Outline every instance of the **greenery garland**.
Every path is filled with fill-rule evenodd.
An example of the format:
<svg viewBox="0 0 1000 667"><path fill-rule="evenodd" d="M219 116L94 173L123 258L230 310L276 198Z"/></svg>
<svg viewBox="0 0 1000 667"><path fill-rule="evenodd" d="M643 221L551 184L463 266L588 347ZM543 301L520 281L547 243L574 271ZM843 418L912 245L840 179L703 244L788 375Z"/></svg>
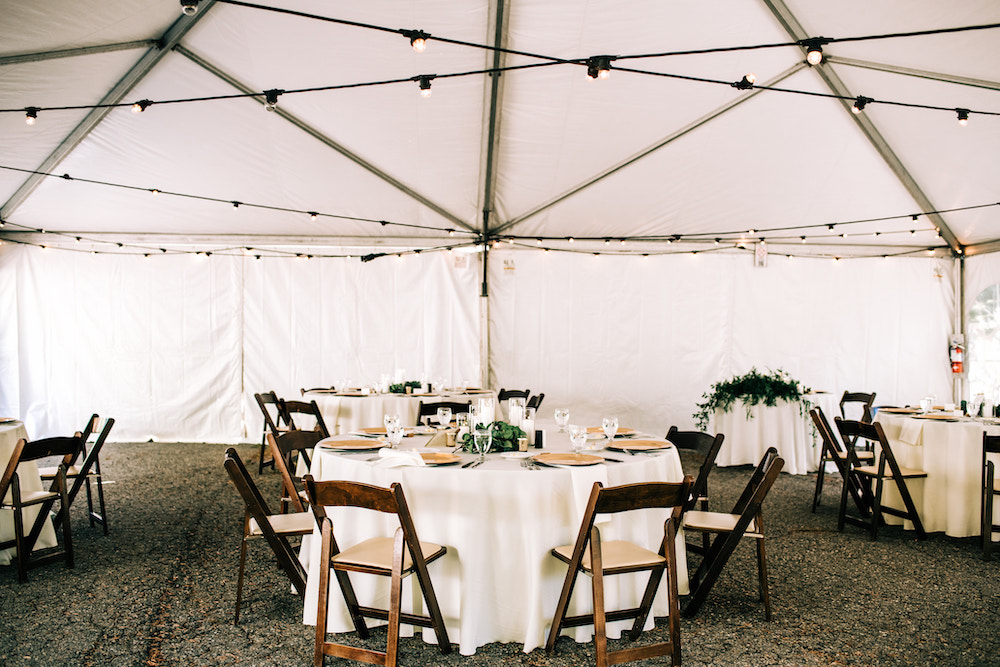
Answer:
<svg viewBox="0 0 1000 667"><path fill-rule="evenodd" d="M389 386L389 392L401 394L406 393L406 387L419 388L423 385L420 381L407 381L402 383L394 383Z"/></svg>
<svg viewBox="0 0 1000 667"><path fill-rule="evenodd" d="M501 421L494 421L491 427L492 433L491 451L495 452L514 451L518 451L518 439L527 437L525 432L518 427ZM465 451L474 452L474 439L471 433L463 434L461 443Z"/></svg>
<svg viewBox="0 0 1000 667"><path fill-rule="evenodd" d="M703 394L704 401L697 404L698 410L694 413L693 417L698 428L703 431L707 430L710 419L716 411L730 412L736 400L742 401L746 409L748 419L751 415L752 408L757 405L775 406L780 399L790 403L798 402L803 416L811 409L812 403L804 397L809 390L780 370L770 373L763 373L754 368L742 376L736 376L729 380L713 384L710 392Z"/></svg>

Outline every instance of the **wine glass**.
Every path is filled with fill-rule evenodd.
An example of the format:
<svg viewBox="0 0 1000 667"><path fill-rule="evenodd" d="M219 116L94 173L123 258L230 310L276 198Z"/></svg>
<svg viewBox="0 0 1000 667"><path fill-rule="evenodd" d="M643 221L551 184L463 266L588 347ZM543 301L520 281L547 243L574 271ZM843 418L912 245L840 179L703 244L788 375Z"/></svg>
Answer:
<svg viewBox="0 0 1000 667"><path fill-rule="evenodd" d="M440 428L447 428L450 424L452 417L452 411L450 407L437 408L437 419Z"/></svg>
<svg viewBox="0 0 1000 667"><path fill-rule="evenodd" d="M387 428L387 440L390 448L396 449L401 442L404 435L404 429L399 423L391 423Z"/></svg>
<svg viewBox="0 0 1000 667"><path fill-rule="evenodd" d="M570 415L569 409L556 409L554 415L556 423L559 425L559 432L566 432L566 428Z"/></svg>
<svg viewBox="0 0 1000 667"><path fill-rule="evenodd" d="M609 442L609 445L611 445L618 429L618 417L606 417L602 419L602 428Z"/></svg>
<svg viewBox="0 0 1000 667"><path fill-rule="evenodd" d="M576 425L570 425L568 428L569 436L574 452L578 452L586 447L587 439L587 428Z"/></svg>
<svg viewBox="0 0 1000 667"><path fill-rule="evenodd" d="M481 459L485 457L486 453L490 450L492 443L492 427L479 425L473 431L473 440L475 449L479 454Z"/></svg>
<svg viewBox="0 0 1000 667"><path fill-rule="evenodd" d="M383 419L384 426L387 433L387 435L391 427L400 427L400 419L398 414L391 414L385 413Z"/></svg>

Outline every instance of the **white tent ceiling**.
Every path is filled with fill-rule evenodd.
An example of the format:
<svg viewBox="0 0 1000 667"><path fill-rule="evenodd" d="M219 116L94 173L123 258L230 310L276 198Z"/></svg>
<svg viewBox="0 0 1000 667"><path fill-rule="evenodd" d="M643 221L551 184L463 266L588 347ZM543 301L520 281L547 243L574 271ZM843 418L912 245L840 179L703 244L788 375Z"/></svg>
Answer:
<svg viewBox="0 0 1000 667"><path fill-rule="evenodd" d="M631 239L620 251L663 252L666 238L680 234L683 250L731 246L751 229L780 252L846 254L905 253L935 247L943 254L997 251L1000 156L1000 28L849 42L849 38L1000 23L1000 4L991 1L947 3L925 0L819 3L796 0L582 3L577 0L450 2L272 0L268 4L315 17L275 12L241 3L204 0L194 16L182 16L177 0L58 0L30 3L3 1L0 42L0 238L35 243L79 236L112 253L184 243L204 248L306 246L403 246L423 248L474 241L477 234L524 237L524 244L566 247L566 237ZM614 54L610 79L590 82L580 64L559 63L489 74L448 75L545 63L545 59L447 42L456 40L564 60ZM622 58L629 55L789 43L810 37L834 38L817 68L804 63L804 48L795 45L651 58ZM415 52L399 29L421 29L432 36L424 53ZM758 85L797 91L741 90L728 84L753 71ZM284 89L275 114L262 111L263 90ZM861 115L833 95L874 98ZM434 73L431 97L421 98L414 76ZM143 114L132 114L128 105L143 98L155 102ZM956 123L956 107L973 111L967 127ZM25 125L26 107L40 107L37 124ZM229 99L174 101L235 95Z"/></svg>

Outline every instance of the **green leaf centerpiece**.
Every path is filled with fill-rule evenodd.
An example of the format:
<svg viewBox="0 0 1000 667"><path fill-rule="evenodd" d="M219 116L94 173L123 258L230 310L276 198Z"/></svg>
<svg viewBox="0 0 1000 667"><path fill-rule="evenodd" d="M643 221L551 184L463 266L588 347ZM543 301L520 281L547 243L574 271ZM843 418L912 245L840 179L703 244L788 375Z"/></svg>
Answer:
<svg viewBox="0 0 1000 667"><path fill-rule="evenodd" d="M703 431L707 430L710 418L717 411L730 412L738 399L746 408L747 417L750 418L753 407L759 404L774 406L781 400L791 403L799 402L800 414L805 415L813 405L805 396L810 391L780 369L770 373L765 373L753 368L744 376L735 376L729 380L713 384L711 390L703 395L703 402L697 404L698 410L694 413L693 417L698 428Z"/></svg>
<svg viewBox="0 0 1000 667"><path fill-rule="evenodd" d="M518 451L518 438L527 437L525 432L518 427L501 421L494 421L492 425L492 442L490 450L492 452ZM462 435L462 446L465 451L474 452L475 450L472 433L467 433Z"/></svg>

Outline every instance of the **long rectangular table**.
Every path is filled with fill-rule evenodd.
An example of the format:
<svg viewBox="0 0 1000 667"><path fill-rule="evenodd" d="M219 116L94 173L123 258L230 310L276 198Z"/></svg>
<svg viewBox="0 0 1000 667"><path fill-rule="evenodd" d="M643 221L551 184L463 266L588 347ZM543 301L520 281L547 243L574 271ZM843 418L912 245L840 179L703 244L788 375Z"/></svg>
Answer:
<svg viewBox="0 0 1000 667"><path fill-rule="evenodd" d="M943 532L952 537L980 536L982 465L982 433L1000 434L1000 423L967 419L952 422L918 418L879 411L875 418L882 426L894 454L901 466L920 469L928 473L927 479L908 480L908 486L924 528L928 532ZM903 507L894 486L889 484L884 493L884 503L894 507ZM885 520L891 524L903 524L905 528L912 529L912 523L887 515ZM995 519L1000 520L1000 507Z"/></svg>
<svg viewBox="0 0 1000 667"><path fill-rule="evenodd" d="M14 421L0 424L0 468L6 468L18 439L27 439L27 433L22 422ZM22 462L18 467L18 474L22 496L29 493L43 490L43 484L34 461ZM0 511L0 543L15 538L13 510L5 509ZM39 549L56 546L56 535L50 520L46 522L34 548ZM9 564L16 556L14 547L0 550L0 565ZM24 514L26 532L33 525L39 509L34 507L26 510ZM12 499L9 491L4 502L8 502Z"/></svg>
<svg viewBox="0 0 1000 667"><path fill-rule="evenodd" d="M543 644L567 569L548 553L552 547L573 543L594 481L610 485L651 481L682 481L683 473L677 451L672 447L655 454L600 453L621 460L588 467L527 469L518 461L491 454L484 465L466 470L460 467L385 467L371 460L373 452L343 455L318 446L313 456L312 473L316 479L342 479L384 486L401 481L420 539L448 546L448 555L433 564L431 575L451 639L466 656L489 642L519 642L527 652ZM601 527L606 539L629 539L656 550L662 538L666 512L646 510L639 521L615 519ZM344 514L333 511L335 531L343 546L374 536L392 534L391 521L376 517L337 521ZM644 580L639 574L610 577L605 590L609 609L640 602ZM315 536L304 543L300 556L310 572L304 610L304 623L316 624L319 541ZM360 600L385 604L389 582L368 576L355 579ZM331 591L330 632L353 631L338 589ZM687 593L688 580L682 536L678 541L678 580L682 593ZM580 614L589 608L588 583L581 577L573 599ZM550 431L545 451L569 450L568 440ZM653 607L654 616L666 616L665 583ZM590 640L591 628L577 628L573 635L580 641ZM406 446L421 448L427 437L406 438ZM609 624L609 636L619 637L622 623ZM475 457L462 454L467 462ZM431 642L432 632L424 635Z"/></svg>

